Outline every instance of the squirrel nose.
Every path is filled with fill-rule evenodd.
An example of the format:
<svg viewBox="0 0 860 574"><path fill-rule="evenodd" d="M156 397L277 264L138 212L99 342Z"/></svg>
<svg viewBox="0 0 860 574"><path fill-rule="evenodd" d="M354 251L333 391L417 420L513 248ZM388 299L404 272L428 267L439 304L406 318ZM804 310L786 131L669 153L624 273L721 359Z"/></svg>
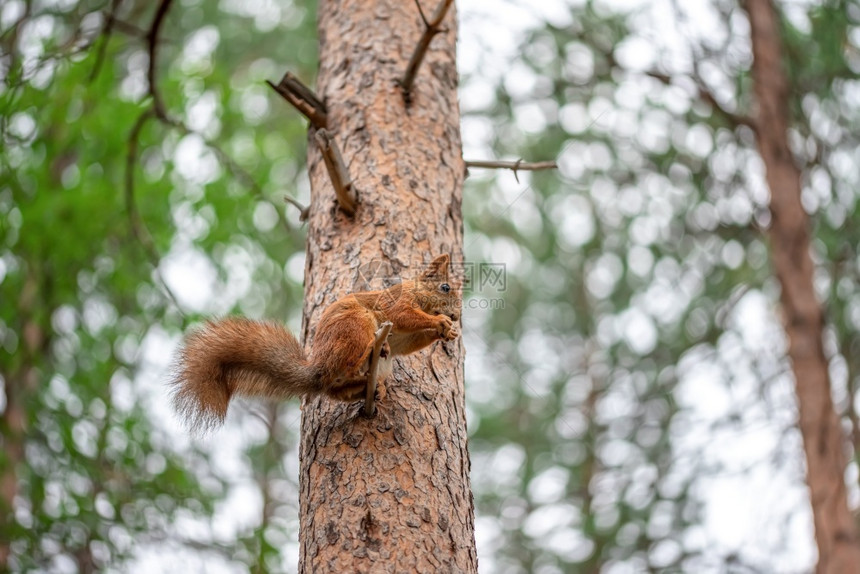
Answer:
<svg viewBox="0 0 860 574"><path fill-rule="evenodd" d="M453 321L459 321L460 317L460 313L459 310L454 310L451 314L450 316Z"/></svg>

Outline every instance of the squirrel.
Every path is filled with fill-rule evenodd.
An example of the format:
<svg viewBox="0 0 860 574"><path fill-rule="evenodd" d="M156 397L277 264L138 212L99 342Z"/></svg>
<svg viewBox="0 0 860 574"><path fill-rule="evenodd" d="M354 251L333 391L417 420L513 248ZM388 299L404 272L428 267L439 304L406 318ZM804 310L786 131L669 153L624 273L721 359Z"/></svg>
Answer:
<svg viewBox="0 0 860 574"><path fill-rule="evenodd" d="M392 371L392 356L415 353L438 340L451 341L460 335L453 323L460 318L461 299L449 281L450 257L444 254L435 258L416 280L405 281L383 290L352 293L336 301L325 309L318 325L309 356L292 333L280 324L235 317L207 321L202 327L188 335L178 353L171 382L175 409L191 429L216 427L223 423L231 398L236 395L280 400L308 395L325 395L337 400L350 401L361 399L365 395L371 356L377 331L383 322L392 322L391 333L382 347L378 369L377 398L383 398L385 392L383 382Z"/></svg>

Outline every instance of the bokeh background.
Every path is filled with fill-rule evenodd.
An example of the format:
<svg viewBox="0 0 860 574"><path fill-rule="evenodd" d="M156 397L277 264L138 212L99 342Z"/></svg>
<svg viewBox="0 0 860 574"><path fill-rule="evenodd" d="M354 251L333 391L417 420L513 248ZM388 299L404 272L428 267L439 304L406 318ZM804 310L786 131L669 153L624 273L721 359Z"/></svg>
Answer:
<svg viewBox="0 0 860 574"><path fill-rule="evenodd" d="M770 222L762 166L751 131L732 117L750 111L750 41L746 15L734 1L459 1L462 132L466 159L558 159L559 170L538 172L471 170L464 195L467 264L504 271L504 281L473 279L464 316L468 418L480 569L486 573L809 572L817 559L792 382L764 229ZM312 85L316 64L315 3L298 0L176 0L163 25L158 49L160 90L175 126L148 117L147 34L157 4L143 0L7 0L0 5L0 424L0 493L13 512L0 526L0 544L15 572L295 572L298 556L298 404L238 403L222 431L192 440L173 417L165 385L172 355L184 329L205 317L233 313L283 320L296 330L300 327L305 233L285 195L308 204L305 121L264 84L290 70ZM860 317L857 198L860 187L860 3L795 0L779 4L792 111L791 144L804 173L803 205L813 218L816 287L829 317L825 340L836 403L852 445L860 444L857 389ZM852 509L860 504L858 465L853 457L845 475ZM704 86L721 108L701 98Z"/></svg>

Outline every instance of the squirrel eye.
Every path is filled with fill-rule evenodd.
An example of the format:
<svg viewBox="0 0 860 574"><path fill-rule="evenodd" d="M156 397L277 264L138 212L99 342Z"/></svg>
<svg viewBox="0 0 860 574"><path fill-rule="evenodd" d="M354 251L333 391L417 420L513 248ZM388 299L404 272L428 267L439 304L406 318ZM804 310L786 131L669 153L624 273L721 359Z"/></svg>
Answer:
<svg viewBox="0 0 860 574"><path fill-rule="evenodd" d="M449 284L445 283L440 286L440 290L444 293L446 293L446 294L450 292L450 288Z"/></svg>

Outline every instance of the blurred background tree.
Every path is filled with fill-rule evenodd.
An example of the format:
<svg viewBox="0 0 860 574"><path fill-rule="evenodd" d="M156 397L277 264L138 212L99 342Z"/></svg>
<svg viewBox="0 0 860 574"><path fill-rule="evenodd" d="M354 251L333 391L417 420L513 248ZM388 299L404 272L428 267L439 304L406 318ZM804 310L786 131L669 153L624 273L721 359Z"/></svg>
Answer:
<svg viewBox="0 0 860 574"><path fill-rule="evenodd" d="M745 117L752 113L750 30L745 12L734 2L558 2L462 2L460 9L463 131L466 158L559 159L560 172L518 173L472 170L465 193L466 253L475 273L465 312L468 411L480 562L484 572L810 571L817 560L790 367L763 227L771 225L763 166ZM306 2L177 0L164 19L157 45L159 87L171 124L149 116L148 33L159 6L138 0L9 0L0 7L0 347L2 428L0 558L10 571L174 571L184 567L230 572L296 570L298 405L246 404L232 412L226 428L207 441L190 441L171 417L163 380L181 330L203 316L233 312L285 320L298 328L305 239L284 193L307 202L303 121L263 84L288 68L310 83L315 69L314 4ZM860 502L856 450L860 440L857 393L860 346L857 233L860 6L856 1L787 3L779 11L789 87L791 151L803 174L802 205L812 217L815 288L827 311L825 342L834 399L853 447L846 475L852 509ZM504 264L504 283L480 274Z"/></svg>
<svg viewBox="0 0 860 574"><path fill-rule="evenodd" d="M100 571L108 567L124 571L129 558L182 556L181 546L196 548L217 562L266 565L282 546L268 529L272 521L288 532L297 502L293 490L277 491L285 443L294 449L294 429L276 432L283 418L257 406L251 435L236 427L200 452L168 416L165 368L180 331L199 316L237 311L253 316L300 317L302 263L289 257L303 252L302 234L286 220L281 196L304 189L304 126L270 97L264 82L288 64L310 76L315 65L314 6L270 6L251 10L241 2L179 2L165 18L158 40L158 68L165 108L183 127L160 122L149 114L147 33L157 11L151 2L10 2L1 6L4 91L0 97L2 140L2 253L0 295L2 302L3 456L2 465L4 520L0 535L3 563L11 570ZM224 525L221 508L243 489L254 489L255 513ZM286 417L298 409L292 404L281 413ZM261 129L274 116L278 127Z"/></svg>

